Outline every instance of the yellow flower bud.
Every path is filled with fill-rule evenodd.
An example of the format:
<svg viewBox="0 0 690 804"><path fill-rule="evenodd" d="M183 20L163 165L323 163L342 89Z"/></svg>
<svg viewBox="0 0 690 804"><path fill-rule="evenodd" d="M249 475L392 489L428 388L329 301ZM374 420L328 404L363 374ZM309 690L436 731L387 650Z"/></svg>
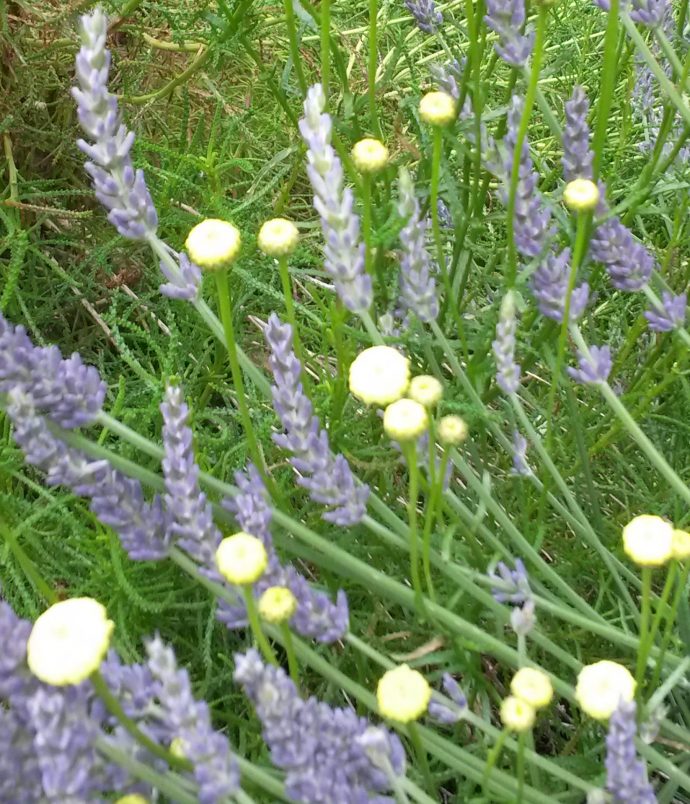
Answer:
<svg viewBox="0 0 690 804"><path fill-rule="evenodd" d="M191 260L203 269L212 270L218 270L231 264L239 254L241 243L241 238L239 230L229 222L217 219L207 219L198 224L190 231L186 240L186 248Z"/></svg>
<svg viewBox="0 0 690 804"><path fill-rule="evenodd" d="M349 375L349 388L352 394L366 404L385 406L401 398L408 388L410 373L409 360L392 347L382 345L369 348L360 353L350 366Z"/></svg>
<svg viewBox="0 0 690 804"><path fill-rule="evenodd" d="M107 619L106 609L96 600L84 597L66 600L53 605L36 620L27 643L27 663L32 673L44 683L56 686L78 684L87 679L100 665L109 647L114 623Z"/></svg>
<svg viewBox="0 0 690 804"><path fill-rule="evenodd" d="M446 92L438 91L433 91L424 95L420 102L419 109L419 113L422 120L432 126L444 126L452 122L456 117L457 112L456 103L453 97Z"/></svg>
<svg viewBox="0 0 690 804"><path fill-rule="evenodd" d="M385 409L383 423L385 433L393 440L403 442L416 439L428 429L428 415L425 407L418 402L410 399L400 399L390 405Z"/></svg>
<svg viewBox="0 0 690 804"><path fill-rule="evenodd" d="M500 713L501 720L504 726L508 729L515 732L522 732L530 730L534 724L536 716L536 712L533 706L521 699L511 695L505 698L501 704Z"/></svg>
<svg viewBox="0 0 690 804"><path fill-rule="evenodd" d="M636 564L646 567L662 566L672 557L673 527L661 517L652 515L642 515L634 518L623 530L623 537L624 551Z"/></svg>
<svg viewBox="0 0 690 804"><path fill-rule="evenodd" d="M364 138L356 143L352 150L352 156L355 166L360 173L371 174L378 172L386 166L389 158L389 152L387 147L383 143L376 139L372 138Z"/></svg>
<svg viewBox="0 0 690 804"><path fill-rule="evenodd" d="M184 748L184 742L182 738L177 737L172 740L169 749L170 753L174 756L179 759L187 759L186 754Z"/></svg>
<svg viewBox="0 0 690 804"><path fill-rule="evenodd" d="M440 381L431 375L420 375L412 378L410 383L407 394L409 398L423 405L429 409L439 402L443 393L443 387Z"/></svg>
<svg viewBox="0 0 690 804"><path fill-rule="evenodd" d="M133 794L129 794L117 799L114 804L149 804L149 800L140 794L135 793Z"/></svg>
<svg viewBox="0 0 690 804"><path fill-rule="evenodd" d="M543 671L528 667L523 667L516 673L511 682L511 691L514 696L536 709L543 708L551 702L553 695L553 688L550 679Z"/></svg>
<svg viewBox="0 0 690 804"><path fill-rule="evenodd" d="M458 445L466 440L468 433L468 429L464 420L460 417L456 415L447 415L440 419L437 426L437 433L440 443L446 445Z"/></svg>
<svg viewBox="0 0 690 804"><path fill-rule="evenodd" d="M636 683L633 677L627 669L618 663L607 660L603 660L583 667L578 676L575 694L575 698L582 709L593 718L599 720L607 720L616 709L621 701L630 702L634 698Z"/></svg>
<svg viewBox="0 0 690 804"><path fill-rule="evenodd" d="M258 609L261 617L268 622L273 623L281 623L290 619L295 612L297 605L296 598L290 589L286 587L275 586L267 589L261 596L258 603Z"/></svg>
<svg viewBox="0 0 690 804"><path fill-rule="evenodd" d="M431 696L430 686L422 674L404 664L388 671L380 679L377 688L377 698L380 715L404 724L417 720L427 709Z"/></svg>
<svg viewBox="0 0 690 804"><path fill-rule="evenodd" d="M216 564L222 576L231 583L239 585L252 584L260 578L266 569L268 559L264 544L257 538L244 532L239 532L222 540L216 552Z"/></svg>
<svg viewBox="0 0 690 804"><path fill-rule="evenodd" d="M261 251L268 256L277 257L286 256L294 252L298 242L299 234L297 227L289 220L282 218L276 218L265 222L260 229L258 237L258 246Z"/></svg>
<svg viewBox="0 0 690 804"><path fill-rule="evenodd" d="M672 539L672 557L677 560L682 561L690 558L690 534L686 531L678 529L674 529Z"/></svg>
<svg viewBox="0 0 690 804"><path fill-rule="evenodd" d="M593 181L589 179L578 178L571 181L566 185L563 196L563 200L567 207L574 211L581 212L594 210L599 200L600 194L598 187Z"/></svg>

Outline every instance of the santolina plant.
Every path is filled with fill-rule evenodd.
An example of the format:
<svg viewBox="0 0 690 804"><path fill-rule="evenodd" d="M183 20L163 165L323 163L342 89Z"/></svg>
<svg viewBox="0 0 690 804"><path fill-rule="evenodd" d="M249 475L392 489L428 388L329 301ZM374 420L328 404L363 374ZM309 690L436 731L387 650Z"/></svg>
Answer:
<svg viewBox="0 0 690 804"><path fill-rule="evenodd" d="M685 370L687 288L679 248L685 233L683 203L659 222L645 202L668 196L667 168L683 188L682 155L690 123L682 32L686 17L661 2L603 5L601 79L568 86L560 109L543 79L560 23L543 2L530 11L518 0L452 10L413 2L400 9L412 40L442 53L429 70L408 60L412 78L389 93L395 57L382 54L385 10L371 0L367 31L366 98L360 98L331 30L329 2L303 12L318 27L321 75L314 75L291 3L285 8L296 108L292 110L288 68L282 87L264 79L295 125L294 168L271 216L252 232L219 196L194 208L176 197L185 231L157 211L156 170L145 171L109 81L108 19L100 8L82 17L74 96L92 190L120 238L149 246L164 277L156 313L173 340L190 320L202 348L180 356L147 391L155 415L132 430L127 392L115 398L108 373L44 344L24 304L0 314L0 400L13 441L33 473L11 470L82 523L77 550L86 562L103 532L112 534L113 577L130 561L153 578L173 578L171 595L156 601L132 594L134 605L174 614L176 627L125 638L127 618L105 589L86 595L71 577L57 585L33 541L6 536L12 570L0 576L16 610L0 601L0 801L255 802L284 800L340 804L482 800L541 804L556 800L646 802L690 795L690 778L684 764L687 659L688 491L682 452L660 427L674 416L669 390ZM614 136L615 120L630 118L625 86L634 49L662 106L651 123L651 155L633 186L622 186L614 165L639 156L638 143ZM273 269L278 295L239 303L243 281L272 293ZM238 434L238 451L224 454L229 426ZM305 193L316 216L289 196Z"/></svg>

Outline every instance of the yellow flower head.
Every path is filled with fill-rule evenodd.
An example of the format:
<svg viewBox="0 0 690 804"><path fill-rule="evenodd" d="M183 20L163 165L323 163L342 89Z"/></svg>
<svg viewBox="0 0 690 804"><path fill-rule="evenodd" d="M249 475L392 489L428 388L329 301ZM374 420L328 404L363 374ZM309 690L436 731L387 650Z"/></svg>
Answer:
<svg viewBox="0 0 690 804"><path fill-rule="evenodd" d="M603 660L583 667L578 676L575 695L577 702L584 711L593 718L599 720L607 720L616 709L621 701L630 702L634 698L636 683L633 677L627 669L618 663L607 660Z"/></svg>
<svg viewBox="0 0 690 804"><path fill-rule="evenodd" d="M550 679L543 671L528 667L523 667L516 673L511 682L511 691L514 696L536 709L543 708L551 702L553 695L553 688Z"/></svg>
<svg viewBox="0 0 690 804"><path fill-rule="evenodd" d="M174 756L179 759L185 759L186 755L184 747L184 741L181 737L177 737L172 740L169 749L170 753Z"/></svg>
<svg viewBox="0 0 690 804"><path fill-rule="evenodd" d="M500 713L501 720L504 726L508 729L515 732L523 732L531 729L535 722L536 714L535 708L527 702L512 695L505 698L501 704Z"/></svg>
<svg viewBox="0 0 690 804"><path fill-rule="evenodd" d="M651 567L664 565L672 556L673 548L673 526L660 517L652 515L641 515L634 518L623 530L623 541L625 553L637 564L644 567Z"/></svg>
<svg viewBox="0 0 690 804"><path fill-rule="evenodd" d="M672 539L672 557L677 560L682 561L690 558L690 534L686 531L678 529L674 529Z"/></svg>
<svg viewBox="0 0 690 804"><path fill-rule="evenodd" d="M259 231L258 240L258 246L261 251L268 256L277 257L286 256L294 252L298 242L299 236L298 230L294 223L284 218L274 218L264 223Z"/></svg>
<svg viewBox="0 0 690 804"><path fill-rule="evenodd" d="M437 433L440 442L445 445L458 445L466 440L468 433L468 429L464 420L460 417L456 415L447 415L440 419L437 426Z"/></svg>
<svg viewBox="0 0 690 804"><path fill-rule="evenodd" d="M239 230L229 222L217 219L206 219L192 228L186 239L186 248L191 260L203 269L212 270L218 270L231 264L239 254L241 243L241 238Z"/></svg>
<svg viewBox="0 0 690 804"><path fill-rule="evenodd" d="M349 388L352 394L366 404L385 406L401 398L408 388L410 373L409 360L393 347L382 345L368 348L361 352L351 364L349 372Z"/></svg>
<svg viewBox="0 0 690 804"><path fill-rule="evenodd" d="M423 405L428 408L432 407L440 401L443 391L443 387L440 381L431 375L420 375L412 378L407 393L409 398Z"/></svg>
<svg viewBox="0 0 690 804"><path fill-rule="evenodd" d="M380 715L404 724L417 720L427 709L431 696L431 688L422 674L404 664L394 669L387 671L379 681L377 689L377 698Z"/></svg>
<svg viewBox="0 0 690 804"><path fill-rule="evenodd" d="M268 622L273 623L281 623L290 619L295 612L297 605L296 598L290 589L286 587L274 586L265 590L259 600L258 607L261 617Z"/></svg>
<svg viewBox="0 0 690 804"><path fill-rule="evenodd" d="M455 119L457 112L456 103L453 97L446 92L438 91L433 91L424 95L420 101L419 112L421 119L425 122L433 126L444 126L450 123Z"/></svg>
<svg viewBox="0 0 690 804"><path fill-rule="evenodd" d="M410 399L401 399L389 405L385 410L383 422L384 430L391 440L402 442L413 440L420 436L427 430L429 422L426 408L420 403Z"/></svg>
<svg viewBox="0 0 690 804"><path fill-rule="evenodd" d="M100 665L109 647L114 623L107 618L106 609L98 602L90 598L74 598L54 604L36 620L27 643L27 663L32 673L42 682L56 686L78 684L88 678Z"/></svg>
<svg viewBox="0 0 690 804"><path fill-rule="evenodd" d="M257 538L244 532L239 532L222 540L216 552L216 564L222 576L231 583L239 585L252 584L260 578L266 569L268 559L264 544Z"/></svg>
<svg viewBox="0 0 690 804"><path fill-rule="evenodd" d="M149 804L149 800L142 795L137 793L129 794L117 799L114 804Z"/></svg>
<svg viewBox="0 0 690 804"><path fill-rule="evenodd" d="M589 211L594 210L599 200L600 193L596 183L589 179L577 178L567 183L564 191L563 198L564 202L568 208L577 212Z"/></svg>
<svg viewBox="0 0 690 804"><path fill-rule="evenodd" d="M376 139L372 138L364 138L356 143L352 150L352 158L357 169L360 173L371 174L378 172L386 166L389 158L389 152L387 147L383 143Z"/></svg>

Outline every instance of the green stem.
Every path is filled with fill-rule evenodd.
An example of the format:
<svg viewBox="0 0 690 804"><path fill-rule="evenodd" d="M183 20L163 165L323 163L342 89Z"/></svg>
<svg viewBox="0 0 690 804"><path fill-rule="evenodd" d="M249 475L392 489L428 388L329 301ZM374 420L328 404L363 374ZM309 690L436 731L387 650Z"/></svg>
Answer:
<svg viewBox="0 0 690 804"><path fill-rule="evenodd" d="M517 189L523 147L527 134L530 118L537 94L538 82L543 55L548 7L546 3L540 3L528 85L516 140L514 147L507 211L507 251L508 261L506 279L508 289L515 287L517 275L517 254L515 240L515 216Z"/></svg>
<svg viewBox="0 0 690 804"><path fill-rule="evenodd" d="M376 100L376 74L378 63L377 26L378 4L378 0L369 0L369 30L368 53L368 95L369 109L372 132L377 136L380 132Z"/></svg>
<svg viewBox="0 0 690 804"><path fill-rule="evenodd" d="M419 572L418 541L418 522L417 507L419 491L419 469L417 459L416 442L408 443L402 445L408 468L409 481L407 507L409 528L409 547L411 579L415 596L415 604L420 616L424 616L425 612L423 598L422 587Z"/></svg>
<svg viewBox="0 0 690 804"><path fill-rule="evenodd" d="M274 651L263 630L253 593L252 584L242 585L242 587L249 623L254 636L266 661L275 666L280 666Z"/></svg>
<svg viewBox="0 0 690 804"><path fill-rule="evenodd" d="M297 325L291 281L289 272L288 257L283 255L278 258L279 271L283 292L287 319L292 328L294 349L303 367L305 366L305 358Z"/></svg>
<svg viewBox="0 0 690 804"><path fill-rule="evenodd" d="M329 93L330 71L330 0L321 0L320 7L320 47L321 69L321 82L326 100L328 100Z"/></svg>
<svg viewBox="0 0 690 804"><path fill-rule="evenodd" d="M428 787L428 792L434 797L436 792L436 787L430 769L426 750L423 745L420 736L416 723L409 723L407 727L408 733L416 754Z"/></svg>
<svg viewBox="0 0 690 804"><path fill-rule="evenodd" d="M649 689L656 690L661 676L665 656L673 634L674 626L677 613L681 598L684 593L690 569L690 564L687 564L677 577L678 579L672 602L667 616L657 659L651 684Z"/></svg>
<svg viewBox="0 0 690 804"><path fill-rule="evenodd" d="M601 75L601 82L593 144L594 157L593 162L593 177L595 181L599 178L607 129L617 74L616 65L618 54L619 20L619 12L620 0L610 0L610 6L604 43L604 58Z"/></svg>
<svg viewBox="0 0 690 804"><path fill-rule="evenodd" d="M306 95L307 85L302 65L297 36L294 11L293 7L292 0L285 0L284 5L291 56L296 73L300 90L303 98Z"/></svg>
<svg viewBox="0 0 690 804"><path fill-rule="evenodd" d="M651 605L651 592L652 568L646 566L642 568L642 585L641 608L640 633L640 646L637 659L636 672L635 678L636 682L636 696L640 707L643 699L642 688L646 665L649 640L649 624Z"/></svg>
<svg viewBox="0 0 690 804"><path fill-rule="evenodd" d="M0 534L6 541L17 563L31 583L48 604L52 605L58 601L58 596L41 575L34 563L21 546L15 534L3 520L0 520Z"/></svg>
<svg viewBox="0 0 690 804"><path fill-rule="evenodd" d="M525 755L525 733L521 732L518 736L518 748L516 760L516 769L518 784L517 804L522 804L524 785Z"/></svg>
<svg viewBox="0 0 690 804"><path fill-rule="evenodd" d="M299 666L295 652L293 639L289 624L283 621L280 625L280 629L283 645L286 652L290 677L298 690L300 689L299 670Z"/></svg>
<svg viewBox="0 0 690 804"><path fill-rule="evenodd" d="M487 756L482 782L482 786L485 796L488 796L487 800L492 800L488 795L489 785L492 774L497 762L508 734L507 730L503 729L499 734L494 745Z"/></svg>
<svg viewBox="0 0 690 804"><path fill-rule="evenodd" d="M365 270L373 278L371 233L372 231L372 212L371 189L371 175L366 172L361 177L362 203L362 235L365 247Z"/></svg>
<svg viewBox="0 0 690 804"><path fill-rule="evenodd" d="M368 333L369 334L373 344L380 345L384 343L384 340L377 328L368 311L360 311L358 314Z"/></svg>
<svg viewBox="0 0 690 804"><path fill-rule="evenodd" d="M270 480L267 475L263 459L255 434L246 398L242 371L239 364L233 323L230 291L226 270L220 270L215 272L217 290L221 317L235 391L245 434L252 459L267 484L271 485Z"/></svg>
<svg viewBox="0 0 690 804"><path fill-rule="evenodd" d="M423 570L430 598L435 602L435 593L431 573L431 536L439 503L443 492L444 481L449 459L449 450L444 450L441 457L440 467L434 481L431 484L431 494L426 507L425 517L422 541L423 551ZM435 447L434 439L430 439L430 461L435 463L435 455L433 451Z"/></svg>

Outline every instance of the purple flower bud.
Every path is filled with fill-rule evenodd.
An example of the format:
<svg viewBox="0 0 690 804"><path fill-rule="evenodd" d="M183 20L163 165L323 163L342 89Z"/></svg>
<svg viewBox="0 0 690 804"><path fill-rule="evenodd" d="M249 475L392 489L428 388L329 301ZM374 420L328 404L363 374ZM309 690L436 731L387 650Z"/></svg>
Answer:
<svg viewBox="0 0 690 804"><path fill-rule="evenodd" d="M322 228L325 241L325 269L334 281L336 291L345 306L352 312L368 311L373 300L372 282L364 267L364 244L359 241L359 219L353 210L354 198L350 188L343 188L343 167L331 144L332 121L329 115L324 113L325 97L321 85L317 84L310 88L304 103L304 116L299 122L300 131L307 146L307 172L314 194L314 205L321 218Z"/></svg>
<svg viewBox="0 0 690 804"><path fill-rule="evenodd" d="M492 595L497 602L504 603L510 603L514 605L523 605L532 595L528 575L523 561L517 557L514 562L515 569L511 570L504 562L498 562L494 570L488 572L488 577L496 582L497 586L492 589Z"/></svg>
<svg viewBox="0 0 690 804"><path fill-rule="evenodd" d="M570 270L570 248L565 248L559 253L550 252L541 261L531 278L530 288L536 299L540 311L543 315L561 323L564 316ZM589 298L589 287L587 283L583 283L573 289L570 297L569 316L570 323L577 321L583 314Z"/></svg>
<svg viewBox="0 0 690 804"><path fill-rule="evenodd" d="M614 287L624 291L638 291L647 284L654 268L654 259L642 244L634 240L631 232L615 215L598 226L590 242L590 250L593 258L605 265Z"/></svg>
<svg viewBox="0 0 690 804"><path fill-rule="evenodd" d="M610 348L607 344L601 347L595 346L589 346L589 355L585 356L582 352L578 351L578 368L568 367L567 371L570 376L577 381L584 384L590 384L606 382L610 373L612 366L612 361Z"/></svg>
<svg viewBox="0 0 690 804"><path fill-rule="evenodd" d="M401 168L399 176L399 195L398 212L406 223L399 234L401 243L399 284L400 288L399 303L401 316L412 311L423 322L429 322L436 319L439 311L439 304L435 279L436 266L432 261L426 246L426 235L427 225L421 214L419 204L415 196L414 187L410 174L405 168Z"/></svg>
<svg viewBox="0 0 690 804"><path fill-rule="evenodd" d="M171 253L178 265L179 271L173 272L165 261L161 260L159 264L161 270L168 282L159 286L160 293L173 299L191 301L196 300L200 292L202 273L200 268L189 260L188 256L183 252L178 253L170 248Z"/></svg>
<svg viewBox="0 0 690 804"><path fill-rule="evenodd" d="M511 66L520 67L525 65L532 51L534 40L534 32L520 33L525 21L525 5L524 0L487 0L486 6L487 12L484 18L487 27L498 35L498 40L494 45L497 54Z"/></svg>
<svg viewBox="0 0 690 804"><path fill-rule="evenodd" d="M629 16L636 22L644 25L648 27L657 27L662 24L668 7L667 0L632 0L632 9Z"/></svg>
<svg viewBox="0 0 690 804"><path fill-rule="evenodd" d="M445 92L458 101L460 97L459 83L462 79L462 74L465 68L465 61L460 62L456 59L446 64L431 64L429 68L433 79L437 85L439 90Z"/></svg>
<svg viewBox="0 0 690 804"><path fill-rule="evenodd" d="M517 324L515 313L515 304L512 292L510 290L502 302L501 309L496 331L496 339L491 343L497 366L496 380L499 387L507 394L517 393L519 385L521 370L519 365L514 361L515 351L515 336Z"/></svg>
<svg viewBox="0 0 690 804"><path fill-rule="evenodd" d="M344 456L331 453L327 432L322 429L301 383L302 366L292 349L292 327L288 324L282 324L274 312L270 317L264 334L271 353L268 361L276 383L272 389L274 407L286 432L274 435L275 443L292 453L291 463L299 474L297 483L309 491L313 500L329 507L321 517L342 526L350 526L358 523L365 514L369 488L356 481Z"/></svg>
<svg viewBox="0 0 690 804"><path fill-rule="evenodd" d="M593 153L590 147L590 132L587 120L589 109L589 101L582 87L575 85L571 98L565 105L566 123L563 130L563 173L565 181L570 181L578 178L593 179L592 169Z"/></svg>
<svg viewBox="0 0 690 804"><path fill-rule="evenodd" d="M636 716L636 703L621 701L617 709L611 716L606 741L606 758L605 762L607 777L606 788L612 794L615 804L624 804L628 802L638 804L654 804L657 800L653 788L647 778L645 763L638 758L634 742L637 731Z"/></svg>
<svg viewBox="0 0 690 804"><path fill-rule="evenodd" d="M687 294L673 295L665 291L662 293L662 301L660 306L653 305L651 309L647 310L644 314L647 319L649 328L654 331L659 332L665 332L681 328L685 325L687 300Z"/></svg>
<svg viewBox="0 0 690 804"><path fill-rule="evenodd" d="M517 476L531 476L533 472L526 458L527 440L516 428L513 432L513 466L510 473Z"/></svg>
<svg viewBox="0 0 690 804"><path fill-rule="evenodd" d="M435 6L434 0L405 0L405 6L414 18L418 28L422 31L429 34L435 33L443 22L443 15Z"/></svg>

